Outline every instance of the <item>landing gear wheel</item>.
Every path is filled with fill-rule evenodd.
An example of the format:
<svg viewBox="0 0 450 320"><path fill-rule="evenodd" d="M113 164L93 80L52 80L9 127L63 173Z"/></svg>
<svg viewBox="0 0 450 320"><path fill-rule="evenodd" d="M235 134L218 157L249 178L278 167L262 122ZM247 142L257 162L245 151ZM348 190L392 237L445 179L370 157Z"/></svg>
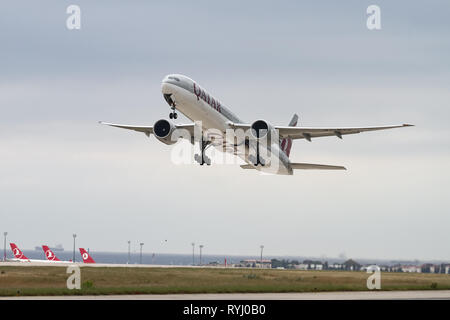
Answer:
<svg viewBox="0 0 450 320"><path fill-rule="evenodd" d="M169 114L169 118L172 119L177 119L178 116L176 112L172 112L170 113Z"/></svg>

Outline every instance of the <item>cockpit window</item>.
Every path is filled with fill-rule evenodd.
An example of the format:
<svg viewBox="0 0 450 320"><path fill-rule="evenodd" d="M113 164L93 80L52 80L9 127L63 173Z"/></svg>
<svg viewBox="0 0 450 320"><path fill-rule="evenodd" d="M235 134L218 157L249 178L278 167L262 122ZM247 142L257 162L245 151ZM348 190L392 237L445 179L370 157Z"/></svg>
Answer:
<svg viewBox="0 0 450 320"><path fill-rule="evenodd" d="M179 82L181 80L179 78L171 76L169 76L168 79L170 79L175 80Z"/></svg>

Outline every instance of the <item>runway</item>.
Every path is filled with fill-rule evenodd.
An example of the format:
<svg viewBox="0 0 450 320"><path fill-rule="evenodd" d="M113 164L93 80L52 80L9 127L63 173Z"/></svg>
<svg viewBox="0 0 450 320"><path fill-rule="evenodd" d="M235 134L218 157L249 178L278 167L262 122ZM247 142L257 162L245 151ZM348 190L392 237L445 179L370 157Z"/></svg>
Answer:
<svg viewBox="0 0 450 320"><path fill-rule="evenodd" d="M1 297L0 300L450 300L450 290L425 290L423 291L365 291L343 292L329 292L307 293L238 293L216 294L187 294L147 295L118 295L96 296L44 296L22 297Z"/></svg>

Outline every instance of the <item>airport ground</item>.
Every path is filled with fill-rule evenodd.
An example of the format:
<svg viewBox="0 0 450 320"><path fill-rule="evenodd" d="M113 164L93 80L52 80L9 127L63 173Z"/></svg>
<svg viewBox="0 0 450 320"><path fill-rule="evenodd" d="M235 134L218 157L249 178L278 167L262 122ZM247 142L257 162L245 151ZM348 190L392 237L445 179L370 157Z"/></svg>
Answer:
<svg viewBox="0 0 450 320"><path fill-rule="evenodd" d="M203 295L205 299L218 299L216 294L232 294L229 299L264 299L264 294L273 299L294 299L311 298L317 293L326 293L337 300L344 291L344 299L352 297L351 292L362 298L357 292L369 292L366 285L369 274L362 272L334 271L314 271L238 268L191 267L132 265L108 265L104 264L86 265L81 264L81 290L70 290L65 286L69 276L66 272L67 265L55 265L11 262L0 264L0 296L18 297L23 296L79 296L124 295L121 297L152 295L147 297L159 298L180 297L193 300L192 294ZM450 298L450 274L393 273L381 273L381 288L385 295L397 290L397 298L402 296L400 291L413 290L422 290L417 292L428 292L425 294L421 293L415 297ZM313 295L308 296L300 293L309 293ZM225 300L227 295L219 295Z"/></svg>
<svg viewBox="0 0 450 320"><path fill-rule="evenodd" d="M306 300L450 300L450 290L411 290L407 291L359 291L315 292L264 293L222 293L200 294L150 294L128 295L85 295L53 296L14 296L0 297L0 300L102 300L197 300L201 301L208 300Z"/></svg>

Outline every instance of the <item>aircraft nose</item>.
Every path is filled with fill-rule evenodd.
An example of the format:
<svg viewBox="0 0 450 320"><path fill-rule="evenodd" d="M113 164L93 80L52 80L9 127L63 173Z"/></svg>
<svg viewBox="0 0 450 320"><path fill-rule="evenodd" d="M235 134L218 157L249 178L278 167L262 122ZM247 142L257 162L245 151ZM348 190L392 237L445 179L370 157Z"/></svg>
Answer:
<svg viewBox="0 0 450 320"><path fill-rule="evenodd" d="M163 84L168 82L169 80L170 75L166 75L163 79L162 82Z"/></svg>
<svg viewBox="0 0 450 320"><path fill-rule="evenodd" d="M172 85L177 85L177 82L181 81L176 76L169 74L162 80L162 84L161 86L163 95L164 94L170 94L171 92L170 88L174 86Z"/></svg>
<svg viewBox="0 0 450 320"><path fill-rule="evenodd" d="M165 82L163 81L162 83L161 90L164 95L170 95L171 93L170 83L169 82Z"/></svg>

